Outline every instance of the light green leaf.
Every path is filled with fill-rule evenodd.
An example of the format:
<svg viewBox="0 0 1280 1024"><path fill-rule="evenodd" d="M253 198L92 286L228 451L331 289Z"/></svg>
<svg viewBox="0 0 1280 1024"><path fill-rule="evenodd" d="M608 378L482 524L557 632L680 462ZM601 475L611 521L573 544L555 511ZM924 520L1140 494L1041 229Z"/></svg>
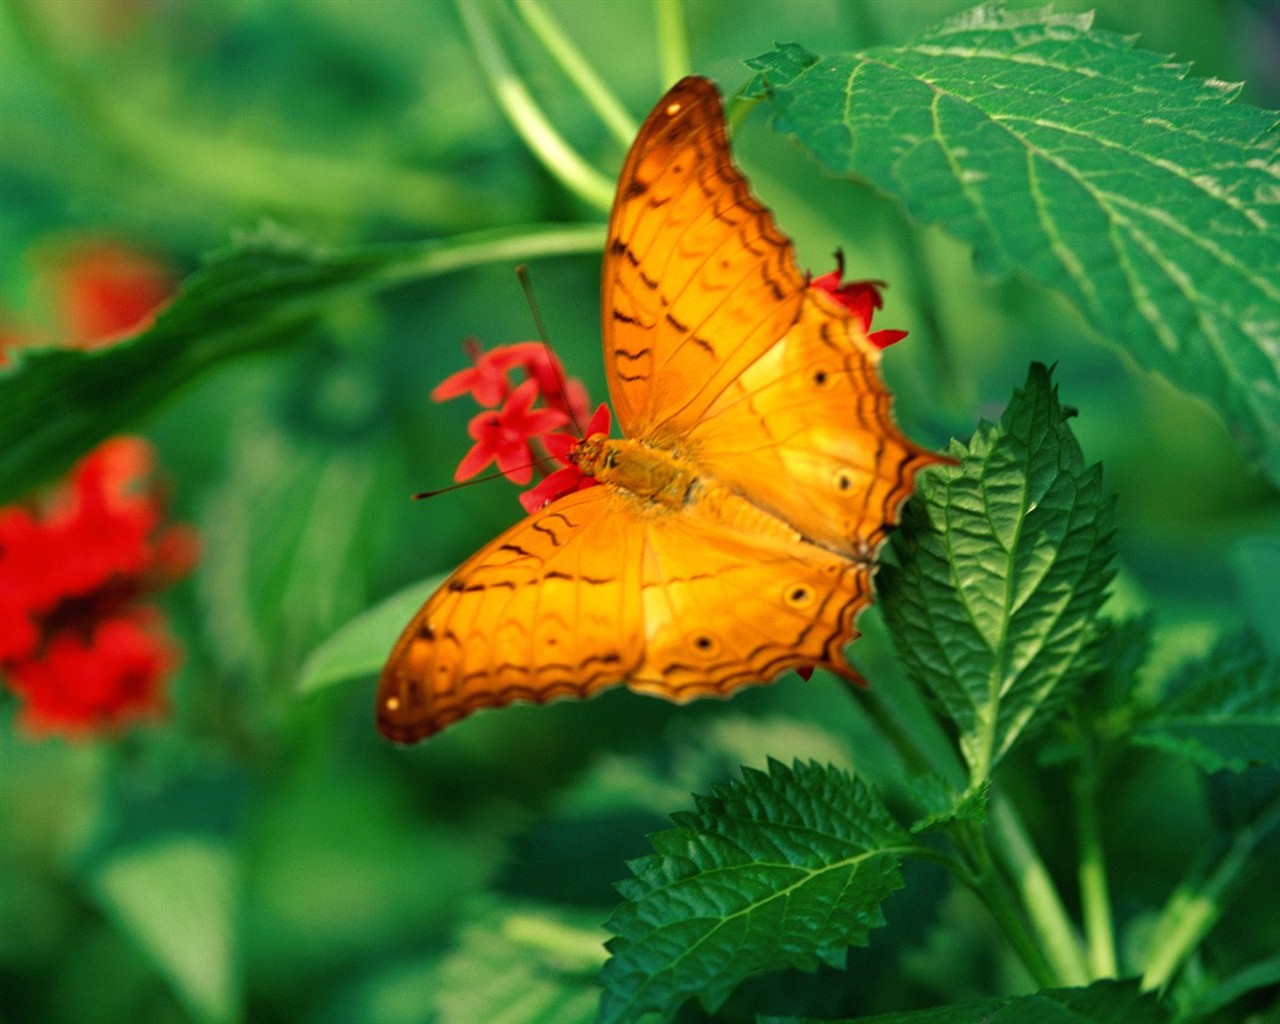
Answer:
<svg viewBox="0 0 1280 1024"><path fill-rule="evenodd" d="M847 1019L842 1021L821 1021L787 1017L761 1017L758 1024L979 1024L1128 1024L1167 1024L1173 1017L1151 994L1142 994L1134 981L1100 981L1086 988L1047 989L1030 995L963 1002L940 1008Z"/></svg>
<svg viewBox="0 0 1280 1024"><path fill-rule="evenodd" d="M238 883L235 860L223 841L207 836L171 835L153 842L116 851L95 870L91 881L104 910L147 954L195 1018L209 1024L239 1020L242 999L237 922Z"/></svg>
<svg viewBox="0 0 1280 1024"><path fill-rule="evenodd" d="M1098 615L1111 574L1112 500L1103 493L1099 466L1087 467L1046 369L1036 363L998 425L983 424L967 448L954 444L955 465L938 467L924 475L892 544L897 563L882 566L878 580L883 613L905 665L921 686L931 690L956 725L974 785L982 782L1021 736L1056 710L1090 669Z"/></svg>
<svg viewBox="0 0 1280 1024"><path fill-rule="evenodd" d="M304 695L329 686L367 678L380 672L397 637L413 616L443 581L444 576L437 576L407 586L383 601L353 618L311 653L304 664L298 682L298 691Z"/></svg>
<svg viewBox="0 0 1280 1024"><path fill-rule="evenodd" d="M715 788L713 797L695 797L696 811L672 815L678 827L650 837L657 853L629 863L635 877L618 885L626 900L609 920L611 957L600 976L605 988L598 1024L625 1024L652 1010L668 1015L694 994L713 1013L741 980L752 974L791 966L813 971L821 964L843 966L847 946L867 943L870 929L884 923L879 905L902 884L899 859L915 847L868 787L839 769L797 762L791 769L773 760L767 773L744 768L742 781Z"/></svg>
<svg viewBox="0 0 1280 1024"><path fill-rule="evenodd" d="M1189 758L1206 771L1241 771L1253 763L1280 767L1280 660L1270 655L1256 634L1244 633L1223 638L1206 658L1187 666L1172 680L1162 700L1130 735L1134 741Z"/></svg>
<svg viewBox="0 0 1280 1024"><path fill-rule="evenodd" d="M605 914L535 907L500 907L474 918L462 933L458 948L439 965L436 984L429 996L437 1012L436 1024L472 1024L476 1022L523 1024L590 1024L595 1020L600 996L595 977L605 957L604 942L607 936L599 924Z"/></svg>
<svg viewBox="0 0 1280 1024"><path fill-rule="evenodd" d="M1022 271L1070 299L1104 337L1190 392L1205 397L1248 438L1274 480L1280 480L1280 141L1274 113L1234 102L1238 86L1186 77L1187 67L1133 47L1133 39L1091 28L1092 15L1038 10L1006 11L1000 4L984 4L903 45L818 57L791 43L749 62L784 127L836 173L858 175L901 201L921 223L937 223L974 247L979 268L992 272Z"/></svg>

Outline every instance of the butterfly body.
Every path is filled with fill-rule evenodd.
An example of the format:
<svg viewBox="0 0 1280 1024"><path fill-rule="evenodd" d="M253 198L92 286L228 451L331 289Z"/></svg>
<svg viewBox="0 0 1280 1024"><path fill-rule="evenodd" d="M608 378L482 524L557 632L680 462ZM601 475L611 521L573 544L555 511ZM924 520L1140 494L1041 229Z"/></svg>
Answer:
<svg viewBox="0 0 1280 1024"><path fill-rule="evenodd" d="M650 113L624 165L610 222L602 285L605 360L611 398L625 438L589 437L578 443L570 458L599 484L558 499L511 528L467 560L428 601L400 636L380 680L377 709L379 731L399 743L420 740L479 708L589 695L616 684L677 701L730 693L743 685L769 681L786 669L822 668L853 679L843 648L855 637L854 618L870 599L874 556L921 469L939 458L903 437L889 414L890 396L877 375L878 351L845 310L798 271L791 246L730 159L718 93L704 78L679 82Z"/></svg>

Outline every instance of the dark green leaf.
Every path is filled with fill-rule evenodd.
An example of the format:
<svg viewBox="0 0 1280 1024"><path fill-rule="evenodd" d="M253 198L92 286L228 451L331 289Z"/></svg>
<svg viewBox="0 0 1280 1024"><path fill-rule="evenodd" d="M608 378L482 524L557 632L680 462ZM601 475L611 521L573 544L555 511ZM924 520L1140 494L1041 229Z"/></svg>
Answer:
<svg viewBox="0 0 1280 1024"><path fill-rule="evenodd" d="M793 133L824 165L841 174L856 174L901 200L918 221L938 223L973 246L980 268L995 272L1023 271L1069 298L1104 337L1124 347L1143 365L1208 399L1249 438L1275 480L1280 480L1280 208L1276 180L1280 142L1274 113L1232 102L1239 88L1214 80L1187 79L1185 66L1133 47L1133 39L1091 28L1091 15L1037 10L1008 11L989 3L951 20L908 45L879 47L863 53L817 57L792 44L748 62L760 72L757 86L775 105L780 126Z"/></svg>
<svg viewBox="0 0 1280 1024"><path fill-rule="evenodd" d="M1166 1024L1172 1017L1151 994L1141 994L1135 981L1100 981L1086 988L1051 989L1028 995L958 1003L933 1009L847 1019L843 1021L824 1021L771 1017L761 1018L759 1024L1127 1024Z"/></svg>
<svg viewBox="0 0 1280 1024"><path fill-rule="evenodd" d="M1165 698L1131 735L1134 741L1189 758L1210 772L1226 769L1237 771L1258 763L1280 767L1280 659L1270 656L1257 635L1246 633L1223 638L1206 658L1184 668L1169 685Z"/></svg>
<svg viewBox="0 0 1280 1024"><path fill-rule="evenodd" d="M65 470L80 455L110 435L130 427L185 384L216 365L248 353L280 347L300 339L332 299L346 289L381 287L410 278L453 270L482 259L572 251L598 245L599 228L511 229L439 241L324 251L272 232L243 242L213 257L205 268L196 273L148 329L133 338L93 351L19 349L15 363L0 371L0 505Z"/></svg>
<svg viewBox="0 0 1280 1024"><path fill-rule="evenodd" d="M879 906L901 883L899 859L911 850L911 841L865 784L836 769L798 762L791 768L773 760L767 773L745 768L742 781L715 788L715 797L695 797L696 811L673 815L678 827L652 836L655 854L630 863L635 877L618 885L626 899L607 924L616 937L607 944L612 955L600 976L605 986L599 1021L604 1024L634 1021L649 1009L668 1014L694 994L713 1012L739 983L750 974L792 966L814 971L820 963L842 967L847 946L866 943L870 929L884 923Z"/></svg>
<svg viewBox="0 0 1280 1024"><path fill-rule="evenodd" d="M930 688L960 730L961 745L975 782L981 782L1024 732L1056 710L1091 668L1097 616L1110 577L1112 500L1103 493L1099 466L1086 467L1047 371L1037 363L998 425L983 424L967 449L955 444L956 465L939 467L924 476L892 544L898 565L885 564L879 578L883 612L905 664L921 685Z"/></svg>

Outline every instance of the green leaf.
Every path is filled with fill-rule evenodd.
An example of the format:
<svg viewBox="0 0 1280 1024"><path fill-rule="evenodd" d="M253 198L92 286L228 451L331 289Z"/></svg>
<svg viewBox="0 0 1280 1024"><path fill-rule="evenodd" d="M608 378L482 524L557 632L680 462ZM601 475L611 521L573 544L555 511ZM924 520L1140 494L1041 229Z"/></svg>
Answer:
<svg viewBox="0 0 1280 1024"><path fill-rule="evenodd" d="M13 500L66 469L78 456L113 434L130 427L185 384L219 364L248 353L277 348L299 340L333 298L349 289L383 287L411 278L429 276L487 260L599 248L600 228L590 225L579 228L508 229L437 241L325 251L274 232L243 241L218 255L192 277L147 330L132 338L98 350L20 349L13 365L0 370L0 504Z"/></svg>
<svg viewBox="0 0 1280 1024"><path fill-rule="evenodd" d="M1131 735L1134 742L1155 747L1191 759L1208 773L1226 769L1239 772L1254 763L1280 767L1280 660L1269 654L1259 637L1249 632L1225 637L1206 658L1185 667L1171 682L1162 701Z"/></svg>
<svg viewBox="0 0 1280 1024"><path fill-rule="evenodd" d="M1280 629L1275 628L1275 624L1280 622L1280 536L1254 536L1237 541L1230 550L1230 561L1241 592L1243 610L1246 620L1274 656L1280 657Z"/></svg>
<svg viewBox="0 0 1280 1024"><path fill-rule="evenodd" d="M1141 364L1208 400L1248 438L1274 480L1280 480L1280 201L1276 175L1280 141L1274 113L1233 102L1239 88L1216 80L1187 79L1185 66L1133 47L1133 39L1091 28L1091 15L1038 10L1008 11L986 3L904 45L820 58L792 44L747 62L760 73L755 87L774 103L779 126L794 134L825 166L840 174L856 174L901 201L921 223L937 223L974 247L979 268L991 272L1023 271L1068 298L1104 337L1128 351Z"/></svg>
<svg viewBox="0 0 1280 1024"><path fill-rule="evenodd" d="M223 842L212 837L174 834L146 844L117 851L96 869L92 884L104 909L150 958L197 1020L217 1024L239 1019L242 998L236 915L238 882L234 858Z"/></svg>
<svg viewBox="0 0 1280 1024"><path fill-rule="evenodd" d="M604 959L606 934L598 927L601 916L562 908L502 907L474 917L462 933L458 948L439 965L436 983L429 994L441 1024L468 1024L482 1021L517 1020L522 1024L590 1024L595 1020L600 994L594 979Z"/></svg>
<svg viewBox="0 0 1280 1024"><path fill-rule="evenodd" d="M1036 363L998 425L983 424L967 448L955 443L951 453L959 462L925 473L892 544L897 563L882 566L878 580L883 613L908 672L932 691L959 730L961 746L975 784L981 782L1021 736L1060 707L1092 666L1091 650L1098 630L1096 619L1110 577L1112 499L1103 494L1100 467L1086 467L1046 368Z"/></svg>
<svg viewBox="0 0 1280 1024"><path fill-rule="evenodd" d="M797 762L792 768L771 760L768 773L744 768L742 781L715 788L713 797L695 796L696 811L672 815L677 827L650 837L656 853L629 863L635 877L618 885L625 899L607 924L616 937L607 944L612 955L600 976L605 987L599 1024L630 1023L651 1009L668 1015L694 994L714 1013L740 981L753 973L790 967L814 970L821 963L842 967L847 946L867 943L870 929L883 923L880 905L902 882L898 864L913 843L867 786L839 769Z"/></svg>
<svg viewBox="0 0 1280 1024"><path fill-rule="evenodd" d="M1050 989L1028 995L958 1003L939 1008L848 1019L841 1021L822 1021L788 1017L761 1017L758 1024L977 1024L1140 1024L1167 1024L1172 1018L1153 995L1141 993L1135 981L1107 981L1097 982L1086 988Z"/></svg>
<svg viewBox="0 0 1280 1024"><path fill-rule="evenodd" d="M335 684L365 679L380 672L397 637L412 617L439 586L444 577L437 576L407 586L381 602L351 619L309 655L302 668L297 686L299 693L308 694Z"/></svg>

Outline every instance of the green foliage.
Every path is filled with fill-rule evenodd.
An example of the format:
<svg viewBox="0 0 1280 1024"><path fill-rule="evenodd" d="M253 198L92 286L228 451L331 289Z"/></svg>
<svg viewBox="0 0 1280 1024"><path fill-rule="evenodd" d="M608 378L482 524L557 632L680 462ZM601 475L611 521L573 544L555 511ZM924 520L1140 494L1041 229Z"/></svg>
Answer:
<svg viewBox="0 0 1280 1024"><path fill-rule="evenodd" d="M379 673L399 632L440 584L443 577L434 577L407 587L350 620L324 643L312 651L299 673L298 689L302 693L309 693L338 683L362 679Z"/></svg>
<svg viewBox="0 0 1280 1024"><path fill-rule="evenodd" d="M120 430L131 428L180 388L228 360L300 341L335 297L358 289L373 290L409 279L455 270L478 260L498 258L511 247L527 252L527 242L559 249L597 245L597 231L492 231L474 236L414 244L352 247L346 250L323 250L275 232L247 239L216 255L186 283L181 294L156 317L154 324L135 337L98 350L21 349L15 365L0 370L0 501L13 500L64 469L91 447Z"/></svg>
<svg viewBox="0 0 1280 1024"><path fill-rule="evenodd" d="M242 997L235 894L237 866L225 842L212 837L171 835L139 847L119 850L96 867L92 880L97 897L106 912L154 959L197 1020L213 1024L237 1020Z"/></svg>
<svg viewBox="0 0 1280 1024"><path fill-rule="evenodd" d="M1169 684L1159 703L1140 719L1132 738L1136 743L1150 745L1191 760L1209 773L1226 769L1239 772L1256 763L1280 769L1280 660L1269 654L1256 634L1244 633L1224 637L1205 658L1186 666Z"/></svg>
<svg viewBox="0 0 1280 1024"><path fill-rule="evenodd" d="M1280 357L1274 344L1280 313L1280 208L1275 199L1274 171L1280 150L1275 114L1234 102L1239 88L1214 80L1187 79L1187 67L1134 47L1132 39L1092 28L1092 16L1041 9L1012 11L987 3L903 45L878 47L859 54L819 56L789 44L750 62L784 129L796 135L824 165L840 174L857 174L901 201L918 221L937 223L972 246L982 271L1020 271L1067 296L1102 336L1129 351L1138 362L1210 401L1246 435L1274 481L1280 481Z"/></svg>
<svg viewBox="0 0 1280 1024"><path fill-rule="evenodd" d="M870 790L846 773L816 764L771 762L768 773L746 768L741 781L714 788L714 797L695 797L695 811L672 815L678 827L650 837L657 853L630 863L635 878L618 885L625 900L607 924L616 937L609 942L611 957L600 976L605 987L599 1024L634 1021L649 1009L667 1013L694 994L713 1012L742 979L756 972L792 966L814 971L820 963L843 966L846 946L866 943L869 930L884 923L879 906L902 882L898 864L912 844Z"/></svg>
<svg viewBox="0 0 1280 1024"><path fill-rule="evenodd" d="M1084 989L1052 989L1025 996L956 1004L943 1008L822 1022L798 1018L761 1017L760 1024L970 1024L979 1020L984 1024L1165 1024L1173 1019L1171 1014L1162 1008L1153 996L1140 994L1136 983L1100 981Z"/></svg>
<svg viewBox="0 0 1280 1024"><path fill-rule="evenodd" d="M154 599L182 651L160 716L122 732L40 739L0 670L0 1020L87 1024L571 1024L599 1020L996 1022L1274 1024L1280 930L1264 884L1280 872L1276 658L1280 538L1275 119L1216 81L1247 77L1250 102L1275 105L1259 4L1098 2L1097 29L1082 15L986 6L962 15L963 0L658 5L526 0L505 4L184 3L72 5L0 0L0 449L0 503L29 497L100 440L125 429L146 432L174 518L197 528L202 556L193 577ZM634 123L676 74L708 73L730 97L748 76L740 59L774 38L857 51L818 59L790 45L754 61L766 111L819 159L808 162L743 104L729 103L732 145L756 191L816 274L839 245L851 276L890 282L876 326L911 330L882 360L897 416L911 437L958 460L923 474L849 652L868 688L820 674L679 707L616 690L595 700L478 714L411 752L381 743L371 729L372 682L396 633L439 578L520 513L500 482L413 505L408 495L447 483L468 442L465 403L431 403L430 388L463 365L462 338L489 347L534 333L510 267L527 259L556 351L599 399L601 205ZM71 351L58 254L98 240L194 271L147 331L97 351ZM13 591L0 561L0 641ZM1273 475L1269 482L1239 455L1239 438Z"/></svg>
<svg viewBox="0 0 1280 1024"><path fill-rule="evenodd" d="M919 684L931 689L956 726L974 783L981 782L1022 736L1063 704L1091 668L1097 617L1111 573L1111 499L1102 491L1100 467L1087 467L1045 368L1037 364L998 425L984 425L967 448L952 447L958 464L936 468L924 476L893 545L901 565L886 565L879 574L886 618L903 661Z"/></svg>

